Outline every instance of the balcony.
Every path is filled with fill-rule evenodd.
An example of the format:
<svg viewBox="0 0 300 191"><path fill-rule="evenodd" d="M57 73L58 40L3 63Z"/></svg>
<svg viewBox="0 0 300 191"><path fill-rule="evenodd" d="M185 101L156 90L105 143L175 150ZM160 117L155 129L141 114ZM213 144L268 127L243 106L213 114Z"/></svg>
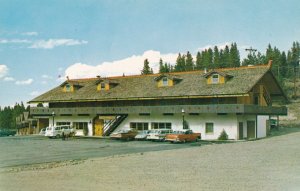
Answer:
<svg viewBox="0 0 300 191"><path fill-rule="evenodd" d="M66 116L85 116L92 115L90 116L99 115L118 115L123 114L146 113L181 113L182 109L184 109L186 113L220 113L224 114L227 113L246 114L269 115L287 115L287 107L271 107L273 106L264 107L255 105L233 104L220 104L218 105L185 105L163 106L137 106L115 107L91 107L69 108L56 108L38 107L34 107L30 109L30 114L37 117L40 116L51 116L54 111L55 115Z"/></svg>

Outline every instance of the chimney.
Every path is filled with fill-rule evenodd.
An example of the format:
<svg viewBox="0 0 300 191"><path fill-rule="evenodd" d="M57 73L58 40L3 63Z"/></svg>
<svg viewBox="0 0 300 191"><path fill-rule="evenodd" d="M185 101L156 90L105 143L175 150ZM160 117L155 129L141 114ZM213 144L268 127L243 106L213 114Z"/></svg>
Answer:
<svg viewBox="0 0 300 191"><path fill-rule="evenodd" d="M204 68L204 74L208 73L207 72L207 68Z"/></svg>
<svg viewBox="0 0 300 191"><path fill-rule="evenodd" d="M67 80L68 82L69 80L69 76L66 76Z"/></svg>

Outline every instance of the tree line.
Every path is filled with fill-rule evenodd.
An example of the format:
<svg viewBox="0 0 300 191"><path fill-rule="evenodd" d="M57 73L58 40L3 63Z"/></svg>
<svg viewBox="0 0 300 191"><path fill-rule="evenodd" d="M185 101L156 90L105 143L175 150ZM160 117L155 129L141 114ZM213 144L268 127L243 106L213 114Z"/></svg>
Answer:
<svg viewBox="0 0 300 191"><path fill-rule="evenodd" d="M21 104L17 103L12 107L8 106L3 108L0 107L0 129L15 129L16 127L16 117L23 113L25 111L29 111L29 105L26 109L23 103L22 101Z"/></svg>
<svg viewBox="0 0 300 191"><path fill-rule="evenodd" d="M241 61L240 57L240 53L236 43L234 43L227 45L223 49L219 49L216 45L214 48L209 48L202 51L197 52L195 61L189 50L186 54L181 54L179 53L175 64L174 65L167 63L160 59L159 64L159 73L178 72L197 70L209 69L222 68L230 68L251 65L266 64L269 60L273 60L272 69L273 72L280 82L281 80L288 78L293 78L296 73L296 67L299 67L300 47L299 42L293 42L292 46L288 52L281 51L275 46L268 45L265 53L257 52L254 50L249 52L246 58ZM145 59L143 68L141 72L142 75L153 74L153 69L149 67L149 63L147 59Z"/></svg>

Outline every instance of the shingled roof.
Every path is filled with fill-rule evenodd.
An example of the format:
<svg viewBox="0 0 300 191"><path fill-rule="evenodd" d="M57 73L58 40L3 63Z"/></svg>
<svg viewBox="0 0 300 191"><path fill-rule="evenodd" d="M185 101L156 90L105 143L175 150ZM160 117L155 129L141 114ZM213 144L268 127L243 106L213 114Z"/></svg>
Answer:
<svg viewBox="0 0 300 191"><path fill-rule="evenodd" d="M245 95L267 74L272 76L272 79L276 81L270 69L270 65L264 65L226 69L219 69L215 70L231 76L233 77L224 84L207 84L206 79L204 76L204 71L196 71L172 73L168 74L183 79L175 85L170 87L158 87L155 80L162 74L142 75L111 77L105 78L118 84L107 91L97 91L96 85L99 78L81 79L71 80L81 85L82 87L74 92L63 92L61 85L33 99L28 103L51 102L62 102L85 101L93 101L116 100L128 99L132 100L137 99L154 99L178 97L209 96L228 96ZM277 82L273 83L279 87ZM280 91L279 93L283 93L279 86Z"/></svg>

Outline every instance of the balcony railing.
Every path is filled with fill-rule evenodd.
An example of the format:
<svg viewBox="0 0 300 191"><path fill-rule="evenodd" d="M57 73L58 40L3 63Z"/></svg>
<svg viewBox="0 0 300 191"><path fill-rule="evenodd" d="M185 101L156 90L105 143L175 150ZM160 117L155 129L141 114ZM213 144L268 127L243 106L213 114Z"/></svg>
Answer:
<svg viewBox="0 0 300 191"><path fill-rule="evenodd" d="M30 109L31 115L36 116L51 116L53 112L57 115L68 116L77 116L100 115L118 115L122 114L145 113L181 113L183 108L186 113L222 113L252 114L265 115L287 115L287 107L274 107L270 106L264 107L255 105L233 104L220 104L218 105L185 105L163 106L137 106L115 107L93 107L71 108L56 108L38 107L34 107Z"/></svg>

